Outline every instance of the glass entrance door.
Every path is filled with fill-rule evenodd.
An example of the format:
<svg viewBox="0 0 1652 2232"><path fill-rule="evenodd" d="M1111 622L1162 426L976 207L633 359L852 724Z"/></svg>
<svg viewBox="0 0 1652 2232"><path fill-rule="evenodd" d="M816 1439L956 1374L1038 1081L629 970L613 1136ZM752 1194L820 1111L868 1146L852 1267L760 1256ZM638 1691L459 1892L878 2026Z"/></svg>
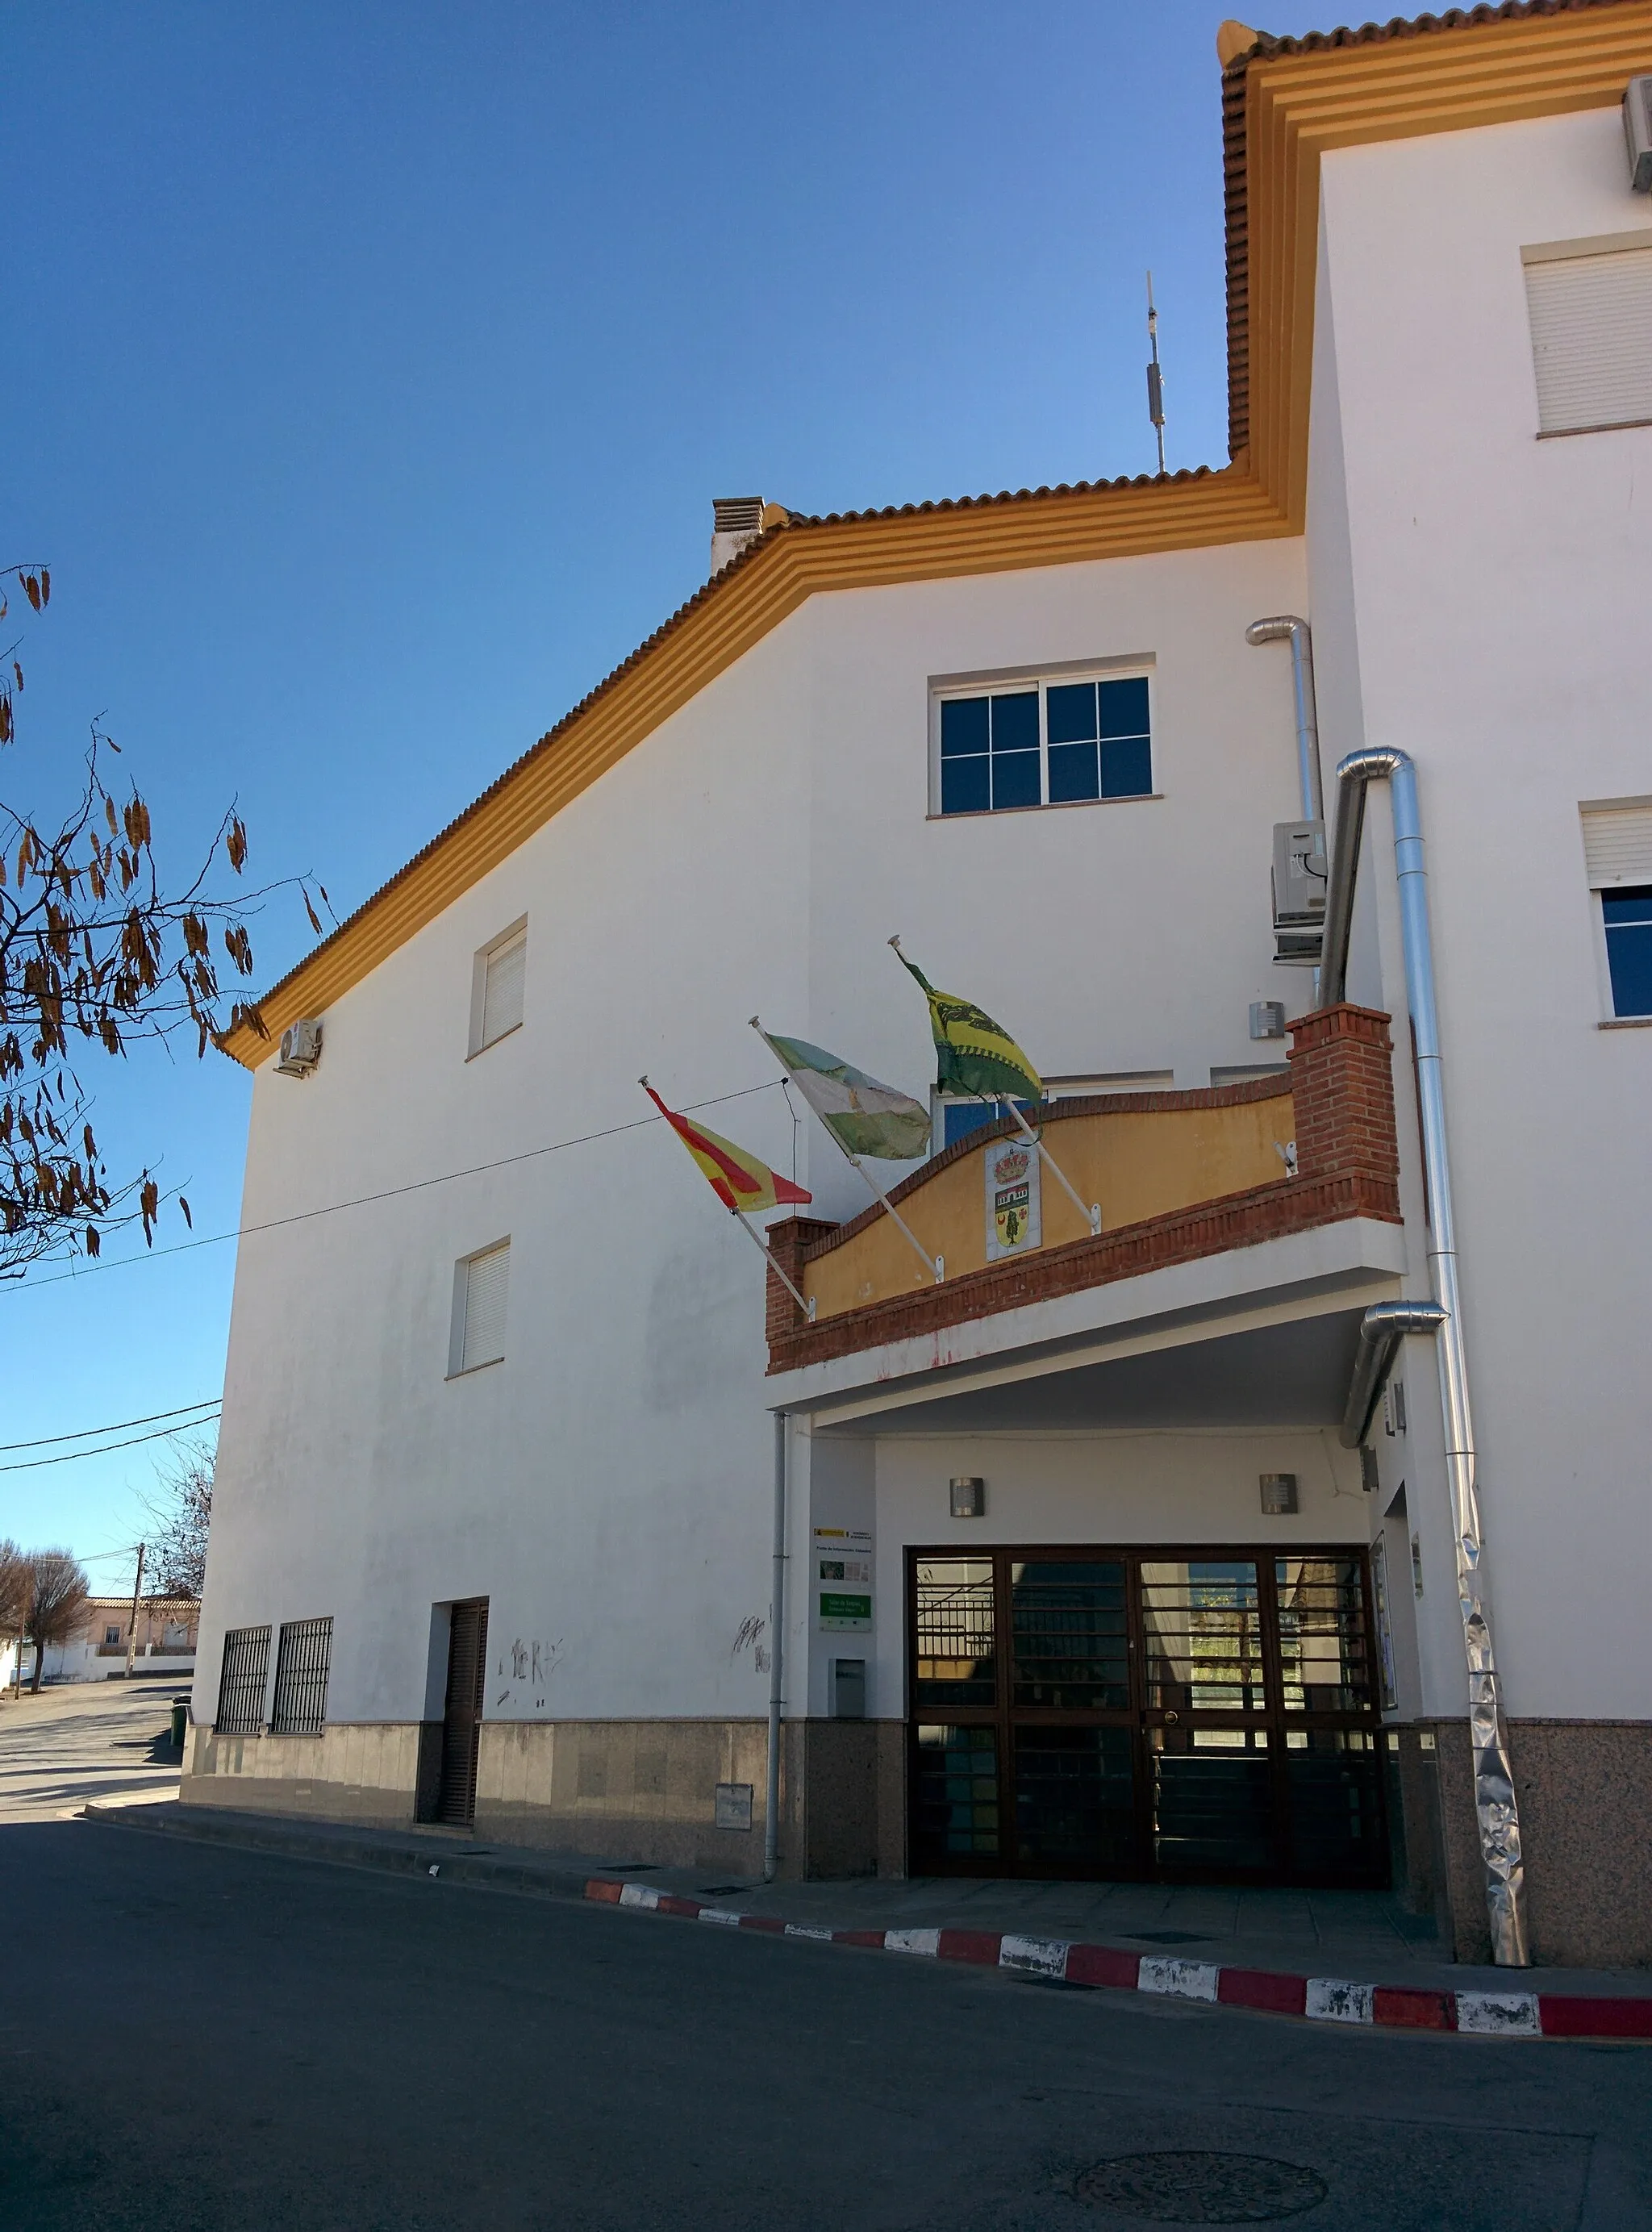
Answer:
<svg viewBox="0 0 1652 2232"><path fill-rule="evenodd" d="M1351 1549L1159 1551L1066 1548L910 1554L909 1580L910 1697L910 1863L913 1872L1372 1885L1386 1879L1368 1582L1363 1554Z"/></svg>

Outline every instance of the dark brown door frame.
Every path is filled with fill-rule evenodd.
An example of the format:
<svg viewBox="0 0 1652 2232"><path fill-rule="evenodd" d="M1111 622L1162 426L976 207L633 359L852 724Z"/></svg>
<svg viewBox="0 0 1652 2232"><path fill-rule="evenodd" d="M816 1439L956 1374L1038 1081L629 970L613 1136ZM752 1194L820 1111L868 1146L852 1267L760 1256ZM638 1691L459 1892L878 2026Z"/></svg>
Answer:
<svg viewBox="0 0 1652 2232"><path fill-rule="evenodd" d="M1310 1883L1323 1879L1292 1874L1288 1859L1287 1731L1356 1730L1371 1736L1377 1853L1387 1856L1386 1778L1382 1770L1381 1678L1369 1546L1355 1543L983 1544L950 1543L909 1547L905 1554L904 1621L908 1833L917 1791L919 1723L994 1728L996 1738L1000 1852L994 1859L956 1859L947 1871L962 1875L1037 1875L1019 1865L1014 1850L1014 1734L1017 1725L1131 1727L1134 1791L1137 1860L1132 1872L1113 1871L1106 1879L1205 1882ZM1274 1832L1274 1865L1266 1872L1178 1871L1172 1876L1153 1867L1150 1730L1165 1726L1266 1729ZM1077 1711L1014 1707L1011 1592L1000 1578L1015 1560L1123 1563L1125 1568L1126 1633L1130 1703L1127 1709ZM1152 1707L1147 1702L1141 1567L1159 1561L1186 1564L1252 1562L1257 1569L1259 1630L1262 1652L1265 1704L1256 1711ZM1369 1703L1364 1710L1286 1712L1283 1704L1284 1663L1274 1560L1279 1558L1353 1558L1359 1567ZM994 1707L917 1703L917 1567L928 1558L991 1561L994 1572L994 1638L999 1696Z"/></svg>

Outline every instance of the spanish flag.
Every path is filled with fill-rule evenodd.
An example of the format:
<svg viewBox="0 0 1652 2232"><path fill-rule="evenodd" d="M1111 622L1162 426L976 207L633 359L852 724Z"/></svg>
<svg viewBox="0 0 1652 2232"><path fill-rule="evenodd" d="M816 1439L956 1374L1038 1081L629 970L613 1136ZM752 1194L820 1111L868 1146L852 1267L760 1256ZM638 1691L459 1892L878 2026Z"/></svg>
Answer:
<svg viewBox="0 0 1652 2232"><path fill-rule="evenodd" d="M898 938L891 938L890 944L926 994L937 1060L937 1086L944 1093L990 1098L1002 1096L1040 1101L1045 1090L1038 1074L1021 1048L988 1015L974 1003L937 990L901 951Z"/></svg>
<svg viewBox="0 0 1652 2232"><path fill-rule="evenodd" d="M811 1203L812 1195L730 1141L671 1110L645 1078L640 1080L651 1100L677 1135L724 1206L735 1213L748 1214L782 1205Z"/></svg>

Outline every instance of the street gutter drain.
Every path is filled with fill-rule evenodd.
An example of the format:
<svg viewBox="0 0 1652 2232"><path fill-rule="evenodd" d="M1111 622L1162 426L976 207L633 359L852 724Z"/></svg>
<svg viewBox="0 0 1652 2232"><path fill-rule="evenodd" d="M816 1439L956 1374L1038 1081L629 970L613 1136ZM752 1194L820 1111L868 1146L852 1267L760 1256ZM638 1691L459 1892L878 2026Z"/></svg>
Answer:
<svg viewBox="0 0 1652 2232"><path fill-rule="evenodd" d="M1109 2158L1080 2174L1074 2185L1075 2198L1142 2221L1189 2224L1243 2224L1281 2222L1315 2208L1327 2197L1328 2187L1314 2171L1292 2163L1246 2155L1191 2151L1140 2153Z"/></svg>

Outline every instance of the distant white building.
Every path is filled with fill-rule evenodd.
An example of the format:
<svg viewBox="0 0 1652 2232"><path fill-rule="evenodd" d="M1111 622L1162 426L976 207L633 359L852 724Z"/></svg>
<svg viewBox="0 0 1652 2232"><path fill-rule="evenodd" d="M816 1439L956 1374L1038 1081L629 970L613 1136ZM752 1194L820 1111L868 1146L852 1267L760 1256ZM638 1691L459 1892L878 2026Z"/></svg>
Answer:
<svg viewBox="0 0 1652 2232"><path fill-rule="evenodd" d="M1437 1912L1463 1956L1652 1960L1641 1858L1652 1801L1643 1371L1652 1201L1652 774L1644 651L1652 515L1652 196L1632 189L1621 104L1652 55L1642 0L1297 42L1223 31L1233 463L1222 470L819 519L720 506L714 580L269 996L269 1040L230 1043L256 1076L186 1801L379 1819L471 1818L486 1835L749 1873L766 1838L774 1416L783 1416L787 1508L778 1857L782 1870L1384 1884ZM1046 1076L1044 1142L1101 1232L1043 1166L1038 1235L1000 1258L991 1190L1036 1180L1010 1124L937 1099L933 1158L908 1174L896 1206L946 1273L938 1284L814 1121L797 1122L748 1015L919 1092L932 1055L923 1002L884 944L894 931L934 981L997 1015ZM814 1193L772 1240L811 1318L758 1265L633 1082L640 1074ZM1285 633L1247 628L1282 614L1311 622L1325 830ZM1432 936L1404 906L1395 842L1416 800ZM282 1032L319 1018L318 1059L278 1061ZM1460 1559L1478 1475L1485 1556Z"/></svg>
<svg viewBox="0 0 1652 2232"><path fill-rule="evenodd" d="M88 1596L74 1634L45 1648L43 1678L46 1683L94 1681L124 1677L133 1623L131 1596ZM136 1642L133 1655L134 1674L190 1674L193 1671L200 1607L195 1599L144 1599L138 1606ZM34 1652L32 1645L24 1645L24 1683L32 1679Z"/></svg>

